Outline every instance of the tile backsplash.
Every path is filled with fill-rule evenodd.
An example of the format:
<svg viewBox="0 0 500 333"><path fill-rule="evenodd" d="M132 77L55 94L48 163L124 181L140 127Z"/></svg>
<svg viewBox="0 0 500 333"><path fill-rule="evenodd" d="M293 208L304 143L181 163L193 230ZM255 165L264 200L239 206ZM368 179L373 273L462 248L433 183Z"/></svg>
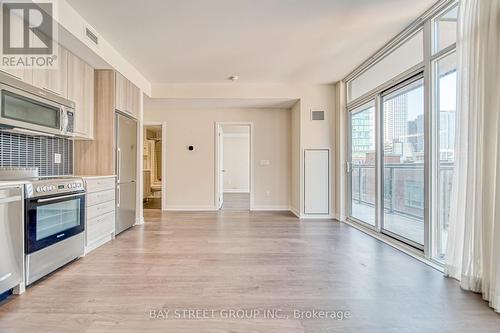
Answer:
<svg viewBox="0 0 500 333"><path fill-rule="evenodd" d="M31 136L0 131L0 167L38 167L40 176L73 175L73 141L68 139L55 137ZM60 163L55 163L55 154L61 154Z"/></svg>

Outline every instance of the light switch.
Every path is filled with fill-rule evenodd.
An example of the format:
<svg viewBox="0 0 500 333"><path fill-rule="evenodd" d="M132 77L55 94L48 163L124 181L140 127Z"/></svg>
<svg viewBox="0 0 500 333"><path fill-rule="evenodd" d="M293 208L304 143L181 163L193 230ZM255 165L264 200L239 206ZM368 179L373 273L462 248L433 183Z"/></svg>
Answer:
<svg viewBox="0 0 500 333"><path fill-rule="evenodd" d="M268 160L260 160L260 165L263 166L268 166L270 165L270 161Z"/></svg>
<svg viewBox="0 0 500 333"><path fill-rule="evenodd" d="M61 154L57 153L55 153L54 156L54 163L56 164L60 164L61 162Z"/></svg>

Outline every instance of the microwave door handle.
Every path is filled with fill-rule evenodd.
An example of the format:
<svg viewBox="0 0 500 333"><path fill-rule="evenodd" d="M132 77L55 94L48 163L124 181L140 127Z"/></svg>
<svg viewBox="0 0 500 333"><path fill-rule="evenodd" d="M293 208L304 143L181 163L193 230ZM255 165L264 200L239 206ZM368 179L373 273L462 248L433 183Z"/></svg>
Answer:
<svg viewBox="0 0 500 333"><path fill-rule="evenodd" d="M65 107L61 107L60 110L60 116L62 121L61 122L61 132L64 134L66 134L66 132L68 125L68 117L66 112L64 108Z"/></svg>

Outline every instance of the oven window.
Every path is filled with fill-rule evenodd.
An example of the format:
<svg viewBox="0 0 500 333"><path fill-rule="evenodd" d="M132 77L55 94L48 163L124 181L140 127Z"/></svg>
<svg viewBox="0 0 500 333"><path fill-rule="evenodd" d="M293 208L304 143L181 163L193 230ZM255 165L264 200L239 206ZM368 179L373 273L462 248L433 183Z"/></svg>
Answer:
<svg viewBox="0 0 500 333"><path fill-rule="evenodd" d="M60 109L56 107L41 103L32 100L8 91L2 91L2 117L42 126L58 129L60 128Z"/></svg>
<svg viewBox="0 0 500 333"><path fill-rule="evenodd" d="M74 199L45 205L37 206L36 240L38 241L47 237L62 233L67 230L80 225L80 221L81 199Z"/></svg>

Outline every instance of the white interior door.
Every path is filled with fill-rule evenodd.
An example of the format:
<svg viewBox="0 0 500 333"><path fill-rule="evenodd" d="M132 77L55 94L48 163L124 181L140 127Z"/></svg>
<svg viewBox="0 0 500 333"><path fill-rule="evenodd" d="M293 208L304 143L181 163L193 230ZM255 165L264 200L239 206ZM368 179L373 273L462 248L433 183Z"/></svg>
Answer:
<svg viewBox="0 0 500 333"><path fill-rule="evenodd" d="M304 210L305 214L320 214L322 215L329 214L329 150L325 149L306 149L304 155L304 199L305 203Z"/></svg>

